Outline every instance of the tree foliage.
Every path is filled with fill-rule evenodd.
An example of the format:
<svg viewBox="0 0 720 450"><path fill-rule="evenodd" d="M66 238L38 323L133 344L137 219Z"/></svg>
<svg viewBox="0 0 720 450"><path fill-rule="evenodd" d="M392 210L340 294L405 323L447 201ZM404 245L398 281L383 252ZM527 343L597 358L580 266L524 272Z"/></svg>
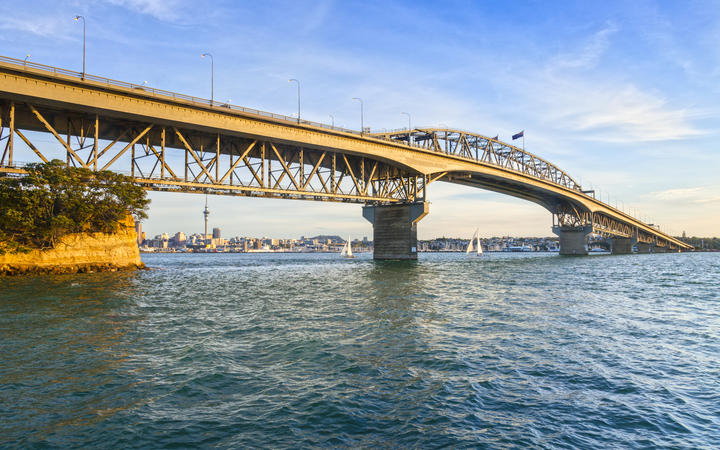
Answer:
<svg viewBox="0 0 720 450"><path fill-rule="evenodd" d="M61 237L69 233L90 232L101 232L110 233L116 231L120 221L130 214L136 219L146 218L149 202L143 189L133 183L131 177L108 171L94 172L88 169L69 167L59 159L46 163L31 164L26 167L27 175L16 177L7 176L0 178L0 252L53 247Z"/></svg>
<svg viewBox="0 0 720 450"><path fill-rule="evenodd" d="M681 240L692 245L698 249L715 250L720 250L720 238L716 237L694 237L678 238Z"/></svg>

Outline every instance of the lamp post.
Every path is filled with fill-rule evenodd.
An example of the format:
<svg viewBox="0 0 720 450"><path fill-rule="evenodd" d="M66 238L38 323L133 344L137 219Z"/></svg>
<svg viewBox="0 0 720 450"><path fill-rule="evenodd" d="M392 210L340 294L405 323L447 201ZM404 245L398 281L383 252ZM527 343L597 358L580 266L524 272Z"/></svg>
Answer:
<svg viewBox="0 0 720 450"><path fill-rule="evenodd" d="M411 116L409 113L405 112L401 112L400 114L403 115L407 115L408 119L408 144L410 145L412 144L412 140L411 129L412 131L411 122Z"/></svg>
<svg viewBox="0 0 720 450"><path fill-rule="evenodd" d="M211 63L211 96L210 105L213 106L214 96L214 59L212 54L208 53L204 53L201 55L203 58L207 57L205 56L210 57Z"/></svg>
<svg viewBox="0 0 720 450"><path fill-rule="evenodd" d="M354 100L356 100L360 102L361 110L361 135L364 135L364 107L363 100L360 98L355 97L351 99Z"/></svg>
<svg viewBox="0 0 720 450"><path fill-rule="evenodd" d="M298 111L298 115L297 119L298 125L300 122L300 84L299 80L292 78L294 79L289 79L288 82L293 82L293 81L297 83L297 93Z"/></svg>
<svg viewBox="0 0 720 450"><path fill-rule="evenodd" d="M79 21L81 18L83 22L83 62L82 75L81 79L83 79L84 81L86 69L85 60L87 59L85 58L86 50L86 22L84 17L80 15L76 15L74 19L75 21Z"/></svg>
<svg viewBox="0 0 720 450"><path fill-rule="evenodd" d="M331 114L329 114L329 116L331 119L331 123L332 125L330 126L334 127L334 116Z"/></svg>
<svg viewBox="0 0 720 450"><path fill-rule="evenodd" d="M26 65L28 59L31 55L30 54L26 54L26 57L24 59L24 65Z"/></svg>

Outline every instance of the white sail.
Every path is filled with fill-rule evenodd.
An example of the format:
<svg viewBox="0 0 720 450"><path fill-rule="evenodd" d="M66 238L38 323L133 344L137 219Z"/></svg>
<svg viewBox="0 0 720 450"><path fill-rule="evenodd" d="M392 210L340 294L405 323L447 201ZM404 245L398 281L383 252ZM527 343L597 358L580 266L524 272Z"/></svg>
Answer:
<svg viewBox="0 0 720 450"><path fill-rule="evenodd" d="M471 252L473 248L473 244L478 237L479 228L478 227L469 242L466 250L466 254L469 255Z"/></svg>
<svg viewBox="0 0 720 450"><path fill-rule="evenodd" d="M350 238L349 236L346 242L343 246L341 251L341 255L345 258L354 258L352 251Z"/></svg>
<svg viewBox="0 0 720 450"><path fill-rule="evenodd" d="M479 236L479 228L477 228L470 241L468 244L466 251L466 256L470 256L473 250L473 246L477 256L482 256L483 254L481 240Z"/></svg>

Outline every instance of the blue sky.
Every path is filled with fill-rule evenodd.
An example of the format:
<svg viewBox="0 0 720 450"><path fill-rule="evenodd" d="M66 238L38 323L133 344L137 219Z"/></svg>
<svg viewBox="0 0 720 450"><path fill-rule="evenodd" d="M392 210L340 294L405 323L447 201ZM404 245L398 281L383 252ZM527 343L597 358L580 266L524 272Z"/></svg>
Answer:
<svg viewBox="0 0 720 450"><path fill-rule="evenodd" d="M377 130L406 127L407 117L399 113L409 111L414 126L449 126L510 139L510 135L524 128L527 149L565 169L585 186L594 188L615 203L670 232L720 236L720 150L717 145L720 104L720 1L548 2L370 2L324 1L206 2L186 0L113 0L88 2L25 1L0 3L0 54L63 67L81 69L82 26L71 19L78 13L87 18L87 72L209 98L209 62L199 55L211 51L215 61L215 99L283 114L296 112L296 92L288 77L302 81L303 118L330 123L332 113L336 124L359 129L358 105L350 97L362 97L365 102L365 125ZM243 235L289 237L318 234L373 235L370 225L362 219L359 205L210 196L211 225L221 227L225 236ZM432 212L419 225L419 237L470 236L477 226L483 235L550 235L551 215L541 207L511 197L437 182L428 189ZM203 200L201 196L153 193L149 219L143 224L148 233L201 231Z"/></svg>

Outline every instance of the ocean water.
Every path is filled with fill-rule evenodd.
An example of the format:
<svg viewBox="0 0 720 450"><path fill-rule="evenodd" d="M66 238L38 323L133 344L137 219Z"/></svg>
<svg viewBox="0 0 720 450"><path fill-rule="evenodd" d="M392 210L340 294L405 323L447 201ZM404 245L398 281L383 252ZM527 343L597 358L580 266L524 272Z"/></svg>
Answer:
<svg viewBox="0 0 720 450"><path fill-rule="evenodd" d="M457 254L421 254L418 262L373 262L367 254L350 261L326 254L143 255L151 271L0 279L0 448L88 448L228 447L235 448L341 447L422 448L717 448L720 444L720 254L664 254L565 258L550 254L489 254L480 259Z"/></svg>

